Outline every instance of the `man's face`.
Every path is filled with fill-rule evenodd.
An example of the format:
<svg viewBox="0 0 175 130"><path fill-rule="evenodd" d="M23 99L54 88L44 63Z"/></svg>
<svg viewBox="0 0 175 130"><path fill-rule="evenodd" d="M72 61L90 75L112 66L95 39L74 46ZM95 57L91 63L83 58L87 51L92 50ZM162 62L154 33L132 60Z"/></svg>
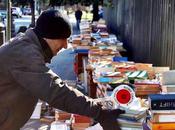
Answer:
<svg viewBox="0 0 175 130"><path fill-rule="evenodd" d="M45 37L45 39L52 51L53 55L55 55L63 48L65 48L66 50L67 46L67 39L46 39Z"/></svg>

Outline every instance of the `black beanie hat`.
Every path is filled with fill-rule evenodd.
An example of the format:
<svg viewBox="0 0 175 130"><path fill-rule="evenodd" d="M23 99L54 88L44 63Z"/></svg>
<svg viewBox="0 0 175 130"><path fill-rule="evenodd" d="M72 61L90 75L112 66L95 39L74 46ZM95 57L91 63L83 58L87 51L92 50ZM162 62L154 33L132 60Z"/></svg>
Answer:
<svg viewBox="0 0 175 130"><path fill-rule="evenodd" d="M36 25L34 29L41 37L51 39L63 39L68 38L71 34L71 28L70 24L67 20L67 19L63 17L59 11L55 10L47 10L43 12L42 13L38 18L36 22Z"/></svg>

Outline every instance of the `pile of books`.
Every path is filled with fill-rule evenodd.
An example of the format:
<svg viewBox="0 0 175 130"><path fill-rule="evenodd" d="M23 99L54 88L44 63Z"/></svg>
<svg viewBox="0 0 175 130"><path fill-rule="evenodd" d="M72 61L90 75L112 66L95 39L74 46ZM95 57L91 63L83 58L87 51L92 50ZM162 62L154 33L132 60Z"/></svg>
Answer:
<svg viewBox="0 0 175 130"><path fill-rule="evenodd" d="M151 94L150 96L149 94L148 100L150 109L148 118L147 118L145 123L143 123L143 130L175 130L175 94Z"/></svg>
<svg viewBox="0 0 175 130"><path fill-rule="evenodd" d="M91 33L92 31L91 27L89 22L85 21L83 22L81 22L80 25L80 33L83 34Z"/></svg>
<svg viewBox="0 0 175 130"><path fill-rule="evenodd" d="M135 110L129 110L129 109L124 112L126 112L125 114L121 114L118 119L118 121L122 128L130 128L142 130L142 123L146 115L146 108L141 108L138 110L139 109Z"/></svg>
<svg viewBox="0 0 175 130"><path fill-rule="evenodd" d="M107 32L108 30L107 29L107 25L105 23L101 23L95 22L92 24L92 32Z"/></svg>
<svg viewBox="0 0 175 130"><path fill-rule="evenodd" d="M135 80L135 83L134 83L136 95L138 97L147 98L149 94L159 94L161 91L161 86L159 81L153 80Z"/></svg>

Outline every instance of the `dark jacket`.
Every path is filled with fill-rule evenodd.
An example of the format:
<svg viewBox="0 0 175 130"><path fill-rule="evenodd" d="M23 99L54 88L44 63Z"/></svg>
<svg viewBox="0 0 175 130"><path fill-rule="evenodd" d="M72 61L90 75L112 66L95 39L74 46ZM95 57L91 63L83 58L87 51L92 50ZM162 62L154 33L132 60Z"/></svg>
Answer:
<svg viewBox="0 0 175 130"><path fill-rule="evenodd" d="M78 91L72 88L67 86L59 77L59 76L52 72L49 68L45 66L45 61L44 52L38 38L33 30L29 29L26 33L15 38L8 43L0 47L0 109L0 130L17 130L25 124L30 117L39 98L54 107L71 113L75 113L84 115L95 118L99 117L100 107L93 103L92 100L86 97Z"/></svg>
<svg viewBox="0 0 175 130"><path fill-rule="evenodd" d="M81 22L82 12L81 10L77 10L76 12L75 10L75 14L76 20L80 20Z"/></svg>

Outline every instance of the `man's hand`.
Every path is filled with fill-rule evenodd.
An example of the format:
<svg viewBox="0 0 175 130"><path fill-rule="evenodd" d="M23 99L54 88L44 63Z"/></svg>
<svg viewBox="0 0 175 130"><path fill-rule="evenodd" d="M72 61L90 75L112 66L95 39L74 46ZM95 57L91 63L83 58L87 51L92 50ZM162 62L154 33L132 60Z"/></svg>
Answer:
<svg viewBox="0 0 175 130"><path fill-rule="evenodd" d="M119 125L117 121L118 116L121 114L125 113L125 112L124 110L116 109L114 110L101 110L99 117L98 116L97 120L103 128L103 130L121 130Z"/></svg>

